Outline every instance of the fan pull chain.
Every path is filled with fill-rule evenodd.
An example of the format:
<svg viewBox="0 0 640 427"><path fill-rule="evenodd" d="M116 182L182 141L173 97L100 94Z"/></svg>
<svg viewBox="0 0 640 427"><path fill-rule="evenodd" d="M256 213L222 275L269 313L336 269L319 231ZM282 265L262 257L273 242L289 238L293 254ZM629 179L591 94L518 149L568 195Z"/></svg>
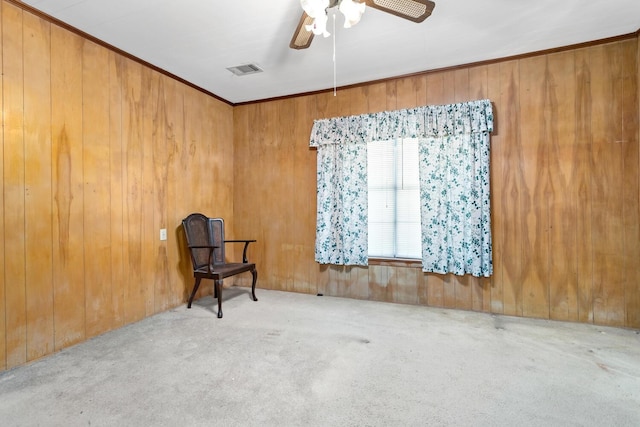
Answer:
<svg viewBox="0 0 640 427"><path fill-rule="evenodd" d="M334 11L333 16L333 61L334 93L334 97L337 96L337 92L336 85L337 87L336 66L336 15Z"/></svg>

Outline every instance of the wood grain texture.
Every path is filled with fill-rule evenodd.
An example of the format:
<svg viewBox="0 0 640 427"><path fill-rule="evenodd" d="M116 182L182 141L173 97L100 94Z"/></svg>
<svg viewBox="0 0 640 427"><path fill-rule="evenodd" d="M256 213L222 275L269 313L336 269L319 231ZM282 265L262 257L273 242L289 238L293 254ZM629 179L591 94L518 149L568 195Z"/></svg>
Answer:
<svg viewBox="0 0 640 427"><path fill-rule="evenodd" d="M184 192L182 182L184 172L180 165L180 148L184 142L183 94L178 83L171 79L165 79L167 115L167 182L172 184L167 184L167 217L164 226L167 230L168 235L167 248L169 307L175 307L185 299L187 292L187 282L191 285L188 253L182 245L184 238L179 220L183 218L183 204L180 200Z"/></svg>
<svg viewBox="0 0 640 427"><path fill-rule="evenodd" d="M579 322L593 322L593 269L592 208L591 171L593 167L591 122L593 98L591 88L590 49L581 49L575 52L576 143L574 183L577 193L576 203L578 208L574 219L576 224L576 249L578 294L577 309Z"/></svg>
<svg viewBox="0 0 640 427"><path fill-rule="evenodd" d="M297 113L301 108L286 106L291 99L236 109L236 165L246 164L251 141L279 140L278 149L287 151L287 136L267 125L251 126L259 116L246 114L249 109L266 111L274 107L311 126L311 119L348 115L427 104L434 105L484 98L492 100L496 120L491 151L492 213L494 249L494 275L488 279L419 273L401 266L375 265L359 270L355 278L353 268L316 266L316 288L327 294L360 298L365 295L353 289L368 275L368 299L421 304L524 316L620 325L633 323L637 286L631 284L638 273L638 266L630 264L639 247L633 238L623 238L623 227L636 234L634 223L638 208L637 100L638 40L626 40L579 49L552 53L493 64L425 74L345 89L335 97L331 94L306 95L316 99L315 117ZM287 225L302 217L309 230L307 247L313 248L314 208L294 201L296 214L290 213L290 201L277 194L277 188L290 188L261 175L259 179L243 174L241 187L236 180L236 219L239 223L260 222L255 213L279 211ZM271 289L291 289L290 276L269 271L263 279ZM260 198L238 211L240 201L249 188L276 192L268 198ZM267 240L261 248L271 253L295 253L295 245L275 246ZM288 144L307 144L308 134L292 132ZM306 193L295 186L295 194L313 194L315 182L305 174ZM286 171L293 154L276 156ZM605 219L604 206L612 204L615 214ZM595 142L599 139L625 141L617 145ZM300 182L301 172L293 167L294 182ZM313 270L314 263L311 250L306 259ZM266 265L278 268L277 259ZM608 160L595 165L601 155ZM594 306L603 314L594 317ZM610 70L603 68L605 63L614 65ZM618 136L605 138L598 134Z"/></svg>
<svg viewBox="0 0 640 427"><path fill-rule="evenodd" d="M84 246L84 227L78 226L83 223L84 208L83 173L83 124L78 118L82 116L83 89L83 71L82 60L84 39L52 25L51 32L51 91L52 137L53 235L53 269L55 342L55 349L58 350L81 341L86 337L85 325Z"/></svg>
<svg viewBox="0 0 640 427"><path fill-rule="evenodd" d="M624 263L623 192L610 190L622 188L623 169L622 148L622 77L621 44L610 46L598 46L591 50L590 60L591 80L591 90L593 99L591 121L593 167L591 171L592 221L593 255L594 259L593 292L594 321L599 324L614 325L622 325L624 321Z"/></svg>
<svg viewBox="0 0 640 427"><path fill-rule="evenodd" d="M5 249L4 244L0 244L0 267L3 273L0 276L0 371L6 370L6 358L7 354L6 349L6 295L5 291L6 285L4 272L5 270ZM4 147L5 145L4 132L0 135L0 165L0 177L4 177ZM0 242L5 242L4 223L4 208L0 209ZM1 187L2 191L0 191L0 206L4 207L4 189L5 188ZM2 65L3 53L2 45L0 42L0 69L3 69ZM2 4L0 4L0 34L2 34ZM4 109L4 104L1 96L0 99L0 108ZM3 88L2 80L0 80L0 90Z"/></svg>
<svg viewBox="0 0 640 427"><path fill-rule="evenodd" d="M625 143L625 183L625 227L629 229L625 234L626 238L625 243L625 270L628 271L625 293L626 313L625 325L640 329L640 269L637 261L640 257L640 170L640 123L640 112L634 111L634 105L640 105L640 42L638 42L634 52L634 46L630 44L624 48L629 49L623 54L626 62L625 86L636 84L636 91L630 90L625 91L624 134L628 139Z"/></svg>
<svg viewBox="0 0 640 427"><path fill-rule="evenodd" d="M229 219L233 213L233 108L228 105L120 55L20 9L18 5L2 2L3 131L2 136L2 205L0 235L3 242L1 254L0 370L15 367L93 336L183 303L193 281L180 241L180 220L191 211L218 212ZM169 229L169 240L159 242L159 228ZM217 191L207 191L215 181Z"/></svg>
<svg viewBox="0 0 640 427"><path fill-rule="evenodd" d="M625 278L624 300L626 316L623 324L636 328L640 327L640 307L637 302L640 291L640 270L637 266L640 259L640 199L638 195L640 191L640 140L638 136L640 115L636 108L639 104L640 95L638 81L640 74L638 70L638 47L631 44L625 44L621 46L622 65L622 140L623 172L623 215L624 245L623 249Z"/></svg>
<svg viewBox="0 0 640 427"><path fill-rule="evenodd" d="M52 196L51 173L52 168L51 141L51 101L50 80L51 76L50 61L50 24L42 19L29 14L23 14L24 52L23 56L25 85L24 90L24 139L25 215L24 219L25 235L26 302L27 338L27 360L34 360L54 351L54 328L52 270Z"/></svg>
<svg viewBox="0 0 640 427"><path fill-rule="evenodd" d="M504 313L504 261L507 255L505 251L505 216L503 210L507 196L501 187L491 186L491 196L492 244L493 252L492 256L494 272L483 292L483 311L501 314ZM492 183L499 182L502 178L507 165L505 156L507 140L501 132L501 122L508 119L502 116L502 110L498 111L496 107L502 105L501 70L501 64L492 64L486 67L486 90L479 84L473 84L474 80L472 78L472 87L477 88L485 98L492 100L494 111L494 131L491 137L491 146L490 179Z"/></svg>
<svg viewBox="0 0 640 427"><path fill-rule="evenodd" d="M3 105L5 109L4 120L4 173L3 177L5 246L10 248L10 252L5 252L4 267L5 283L11 284L5 287L5 313L6 367L11 368L27 362L26 276L25 211L25 176L24 123L24 96L22 10L3 2L2 16L3 70Z"/></svg>
<svg viewBox="0 0 640 427"><path fill-rule="evenodd" d="M549 318L549 225L548 209L549 181L549 144L551 124L549 118L557 113L557 106L549 102L546 90L548 86L547 56L526 58L521 62L520 73L520 106L522 114L526 119L521 121L519 129L522 143L523 155L526 160L522 165L524 182L523 195L521 202L523 217L520 223L524 228L522 252L523 270L523 312L524 316Z"/></svg>
<svg viewBox="0 0 640 427"><path fill-rule="evenodd" d="M155 219L158 207L155 203L154 172L155 158L154 135L158 130L155 116L159 108L158 98L159 92L158 80L159 74L148 68L142 66L141 71L140 112L142 116L141 137L142 166L141 187L141 201L142 205L141 218L141 264L141 291L144 302L143 318L155 313L155 291L154 287L156 275L154 271L157 252L149 249L156 247L159 242L159 228L156 228ZM164 167L159 163L158 167Z"/></svg>
<svg viewBox="0 0 640 427"><path fill-rule="evenodd" d="M494 206L493 211L498 218L495 219L501 224L501 230L494 236L503 247L502 257L496 261L493 268L501 270L502 278L502 310L503 314L521 316L523 312L523 244L525 228L520 224L524 215L522 199L525 195L524 175L522 166L525 162L519 129L522 118L520 111L520 65L516 60L500 64L501 95L497 105L498 132L501 150L493 149L491 156L501 158L502 170L493 175L500 178L492 184L493 191L501 193L499 206Z"/></svg>
<svg viewBox="0 0 640 427"><path fill-rule="evenodd" d="M153 160L153 227L151 228L152 246L158 248L153 253L152 275L153 279L152 287L154 304L153 309L154 313L162 312L171 307L172 298L169 283L169 272L168 245L167 241L159 241L158 233L160 229L167 229L168 210L169 206L168 199L168 182L167 178L170 166L169 158L170 136L171 128L168 114L167 95L168 89L172 87L167 77L154 72L154 82L157 86L157 101L151 115L152 126L151 143L151 148Z"/></svg>
<svg viewBox="0 0 640 427"><path fill-rule="evenodd" d="M92 101L83 104L82 114L83 166L84 198L84 211L83 215L85 259L85 326L87 337L94 336L113 328L113 285L111 281L111 222L104 220L103 213L111 212L111 187L109 170L111 161L110 146L110 113L109 106L110 98L109 85L104 83L109 81L109 53L96 44L88 42L83 44L82 59L82 77L83 96Z"/></svg>
<svg viewBox="0 0 640 427"><path fill-rule="evenodd" d="M547 126L549 126L547 144L549 148L549 189L547 197L549 222L549 290L550 318L558 320L577 320L577 239L575 218L578 210L574 176L576 145L576 124L575 101L571 95L576 94L575 79L562 80L566 72L575 76L575 56L566 53L561 55L555 54L548 57L545 81L545 102L551 106Z"/></svg>
<svg viewBox="0 0 640 427"><path fill-rule="evenodd" d="M145 288L142 275L143 213L143 156L143 115L141 94L142 90L142 67L138 64L131 61L124 60L121 67L123 90L122 109L123 125L124 191L124 208L125 214L124 247L125 275L129 280L124 284L125 318L125 323L133 322L143 318L146 310L145 297Z"/></svg>
<svg viewBox="0 0 640 427"><path fill-rule="evenodd" d="M112 328L121 327L125 322L125 285L126 281L124 251L125 244L124 227L124 173L123 152L122 83L120 70L122 66L123 58L110 51L109 56L109 78L108 82L109 92L109 140L110 204L111 208L109 213L110 235L110 268L112 311Z"/></svg>
<svg viewBox="0 0 640 427"><path fill-rule="evenodd" d="M2 181L0 314L0 370L11 368L87 338L183 303L194 282L179 220L194 211L226 218L228 235L258 239L250 248L250 256L258 265L258 287L366 299L640 328L640 213L639 44L636 38L485 65L417 75L339 90L337 95L322 93L233 107L22 11L17 5L1 2L3 119L1 171ZM496 119L491 149L492 224L494 248L494 275L488 279L422 273L416 265L387 263L365 267L321 266L314 261L316 200L316 151L307 146L314 119L479 99L491 99ZM250 275L224 284L250 285ZM168 228L168 241L159 241L159 228ZM211 292L211 283L203 285L200 296Z"/></svg>

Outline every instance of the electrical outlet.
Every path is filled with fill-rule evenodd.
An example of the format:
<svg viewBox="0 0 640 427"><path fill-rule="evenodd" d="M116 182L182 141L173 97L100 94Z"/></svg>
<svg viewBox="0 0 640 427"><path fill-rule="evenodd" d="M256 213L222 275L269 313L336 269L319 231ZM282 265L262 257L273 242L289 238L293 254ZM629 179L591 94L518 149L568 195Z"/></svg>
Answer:
<svg viewBox="0 0 640 427"><path fill-rule="evenodd" d="M167 230L165 229L160 229L160 240L162 241L166 241L167 239Z"/></svg>

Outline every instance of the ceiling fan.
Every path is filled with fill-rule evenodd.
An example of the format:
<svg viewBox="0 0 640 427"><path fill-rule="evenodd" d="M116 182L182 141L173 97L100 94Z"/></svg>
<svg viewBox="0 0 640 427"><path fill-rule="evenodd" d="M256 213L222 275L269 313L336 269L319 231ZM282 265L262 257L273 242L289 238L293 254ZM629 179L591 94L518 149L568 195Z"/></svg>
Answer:
<svg viewBox="0 0 640 427"><path fill-rule="evenodd" d="M329 34L326 28L328 9L338 6L345 18L344 28L348 28L359 22L366 6L386 12L417 23L421 22L430 16L435 6L435 2L428 0L362 0L358 1L350 0L301 0L303 11L301 18L292 38L289 47L295 49L305 49L309 47L315 35L322 35L326 38Z"/></svg>

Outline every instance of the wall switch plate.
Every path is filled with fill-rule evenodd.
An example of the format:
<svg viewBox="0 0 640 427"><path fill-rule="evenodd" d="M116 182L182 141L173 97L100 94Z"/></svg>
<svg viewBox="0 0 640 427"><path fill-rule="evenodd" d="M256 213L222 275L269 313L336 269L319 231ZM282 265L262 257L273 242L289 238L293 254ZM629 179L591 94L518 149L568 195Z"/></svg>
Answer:
<svg viewBox="0 0 640 427"><path fill-rule="evenodd" d="M165 229L160 229L160 240L162 241L166 241L167 239L167 230Z"/></svg>

